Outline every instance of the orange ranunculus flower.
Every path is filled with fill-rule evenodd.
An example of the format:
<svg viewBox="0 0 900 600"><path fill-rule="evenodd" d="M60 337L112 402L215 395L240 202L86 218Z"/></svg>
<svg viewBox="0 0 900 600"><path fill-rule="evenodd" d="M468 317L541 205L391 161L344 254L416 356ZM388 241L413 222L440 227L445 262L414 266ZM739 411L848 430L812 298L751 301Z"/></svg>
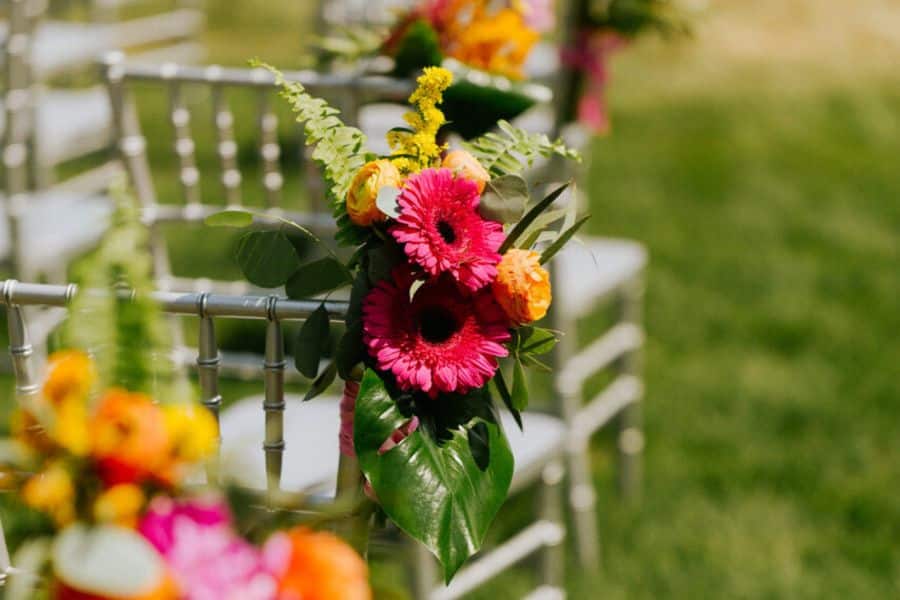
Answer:
<svg viewBox="0 0 900 600"><path fill-rule="evenodd" d="M498 275L492 286L493 295L513 323L523 324L538 320L545 316L551 303L551 286L548 273L540 264L540 255L535 251L516 249L510 249L503 257L498 267Z"/></svg>
<svg viewBox="0 0 900 600"><path fill-rule="evenodd" d="M43 396L54 406L58 406L65 400L71 398L83 399L89 393L97 378L96 368L91 358L85 353L79 350L65 350L53 353L49 358L48 365L48 373L43 388Z"/></svg>
<svg viewBox="0 0 900 600"><path fill-rule="evenodd" d="M52 600L176 600L181 597L178 589L173 579L167 576L156 589L149 593L142 594L138 596L118 597L103 596L80 591L67 585L60 581L56 581L53 589Z"/></svg>
<svg viewBox="0 0 900 600"><path fill-rule="evenodd" d="M101 399L90 424L91 442L91 454L96 459L101 477L106 485L110 486L121 483L137 483L154 476L166 466L170 453L170 440L163 411L147 395L114 388L106 392Z"/></svg>
<svg viewBox="0 0 900 600"><path fill-rule="evenodd" d="M361 557L345 542L331 533L314 531L300 527L287 533L291 546L289 562L278 584L278 597L287 599L318 600L370 600L372 596L368 581L367 566Z"/></svg>
<svg viewBox="0 0 900 600"><path fill-rule="evenodd" d="M361 168L352 181L346 199L346 210L352 222L361 226L368 226L385 220L386 215L379 210L376 203L379 191L386 186L400 187L402 183L402 177L398 169L390 160L381 159L367 163Z"/></svg>
<svg viewBox="0 0 900 600"><path fill-rule="evenodd" d="M75 488L70 473L62 463L55 462L50 464L41 472L33 476L26 481L22 489L22 498L26 505L49 514L56 524L61 527L75 521Z"/></svg>
<svg viewBox="0 0 900 600"><path fill-rule="evenodd" d="M478 187L478 194L483 193L485 186L490 179L490 175L478 161L478 160L469 153L462 150L455 150L447 153L442 162L442 167L450 169L458 176L464 179L475 182Z"/></svg>
<svg viewBox="0 0 900 600"><path fill-rule="evenodd" d="M146 503L146 497L142 489L134 484L117 484L102 492L95 501L93 508L94 517L98 522L112 524L133 529L137 524L139 514Z"/></svg>

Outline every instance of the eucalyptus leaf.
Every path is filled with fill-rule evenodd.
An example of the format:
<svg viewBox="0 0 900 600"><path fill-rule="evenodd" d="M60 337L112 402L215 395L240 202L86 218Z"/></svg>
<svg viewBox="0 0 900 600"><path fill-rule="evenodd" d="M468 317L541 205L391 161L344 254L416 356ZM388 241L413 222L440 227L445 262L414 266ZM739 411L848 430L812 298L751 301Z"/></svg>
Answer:
<svg viewBox="0 0 900 600"><path fill-rule="evenodd" d="M404 253L400 246L392 242L387 242L379 246L368 251L368 268L369 282L373 285L380 281L388 278L396 265L406 262L406 258Z"/></svg>
<svg viewBox="0 0 900 600"><path fill-rule="evenodd" d="M513 407L518 411L522 411L526 409L528 404L528 393L527 384L524 371L522 364L519 360L514 360L513 383L511 393L511 402Z"/></svg>
<svg viewBox="0 0 900 600"><path fill-rule="evenodd" d="M401 215L397 200L401 192L399 188L392 186L383 186L379 191L376 200L376 205L381 212L392 218L397 218Z"/></svg>
<svg viewBox="0 0 900 600"><path fill-rule="evenodd" d="M575 234L580 228L590 217L590 215L586 215L577 221L576 221L574 225L560 234L558 238L549 246L543 251L539 263L544 264L554 257Z"/></svg>
<svg viewBox="0 0 900 600"><path fill-rule="evenodd" d="M335 359L335 363L337 367L337 371L341 378L345 380L349 379L353 370L364 358L363 345L362 325L361 321L357 320L347 327L345 332L338 342Z"/></svg>
<svg viewBox="0 0 900 600"><path fill-rule="evenodd" d="M465 397L448 398L444 403L427 400L422 405L439 410L471 410L473 414L457 414L459 424L453 427L441 426L435 416L419 413L422 424L405 439L382 455L378 450L392 433L408 421L378 375L373 370L366 370L357 399L354 420L354 443L361 469L371 484L385 513L402 530L425 545L442 562L445 581L449 582L453 575L467 559L479 550L489 526L506 498L513 472L513 457L488 395L482 390ZM485 426L481 430L490 449L486 467L481 469L472 454L467 431L479 423Z"/></svg>
<svg viewBox="0 0 900 600"><path fill-rule="evenodd" d="M504 175L491 179L486 185L485 190L481 197L479 208L480 215L486 219L508 224L517 222L524 216L529 196L527 183L520 175Z"/></svg>
<svg viewBox="0 0 900 600"><path fill-rule="evenodd" d="M335 380L337 373L337 361L335 360L330 363L314 381L310 388L306 393L303 400L308 401L320 395L328 389Z"/></svg>
<svg viewBox="0 0 900 600"><path fill-rule="evenodd" d="M273 288L283 285L294 273L300 266L300 260L294 246L286 235L280 231L252 231L243 235L239 241L236 252L236 260L242 272L249 282L255 285L266 288Z"/></svg>
<svg viewBox="0 0 900 600"><path fill-rule="evenodd" d="M499 251L502 254L511 247L536 219L565 191L570 184L566 183L555 190L531 208L515 225L501 245Z"/></svg>
<svg viewBox="0 0 900 600"><path fill-rule="evenodd" d="M321 358L329 340L330 326L329 315L324 305L320 305L304 322L297 335L294 348L294 356L295 366L300 373L306 377L312 379L317 375Z"/></svg>
<svg viewBox="0 0 900 600"><path fill-rule="evenodd" d="M230 209L207 216L204 222L207 226L216 227L225 227L242 228L247 227L253 224L253 215L250 211Z"/></svg>
<svg viewBox="0 0 900 600"><path fill-rule="evenodd" d="M345 266L339 261L331 257L324 257L301 266L289 279L284 287L288 297L295 299L308 299L352 283L351 275Z"/></svg>

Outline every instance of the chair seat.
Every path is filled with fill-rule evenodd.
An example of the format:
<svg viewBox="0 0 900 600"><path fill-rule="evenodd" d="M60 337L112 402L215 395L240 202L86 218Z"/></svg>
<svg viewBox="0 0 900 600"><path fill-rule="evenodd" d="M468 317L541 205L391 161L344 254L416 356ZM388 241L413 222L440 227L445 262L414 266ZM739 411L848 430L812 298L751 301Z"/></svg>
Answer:
<svg viewBox="0 0 900 600"><path fill-rule="evenodd" d="M108 145L111 119L109 101L105 91L101 86L82 90L48 90L40 93L36 120L37 128L36 143L39 163L46 165L54 165L88 153L100 150ZM0 101L0 133L6 128L6 113Z"/></svg>
<svg viewBox="0 0 900 600"><path fill-rule="evenodd" d="M74 68L90 66L102 53L120 48L133 48L191 36L203 29L204 15L198 10L182 9L115 23L90 23L47 20L39 24L34 35L32 62L39 78L45 78L60 74ZM5 43L9 24L3 22L0 26L0 42Z"/></svg>
<svg viewBox="0 0 900 600"><path fill-rule="evenodd" d="M386 140L386 135L392 128L405 126L404 115L410 109L404 105L389 103L372 103L361 107L359 113L359 128L367 135L367 144L370 150L379 155L390 155L391 150Z"/></svg>
<svg viewBox="0 0 900 600"><path fill-rule="evenodd" d="M524 66L524 70L529 80L550 83L558 76L561 65L559 47L553 43L548 41L541 41L532 48Z"/></svg>
<svg viewBox="0 0 900 600"><path fill-rule="evenodd" d="M585 315L591 310L598 298L605 296L637 275L646 266L647 256L645 248L635 241L620 239L592 237L583 237L579 243L568 244L553 261L554 278L555 284L560 287L555 297L559 310L568 317L577 318Z"/></svg>
<svg viewBox="0 0 900 600"><path fill-rule="evenodd" d="M50 191L29 196L25 214L21 217L19 234L22 246L22 268L25 273L56 272L69 259L92 247L107 229L112 208L109 198L102 195L84 195L66 192ZM8 256L11 250L11 242L8 221L4 219L0 225L0 256Z"/></svg>
<svg viewBox="0 0 900 600"><path fill-rule="evenodd" d="M282 475L282 488L288 492L333 493L338 466L339 448L338 436L340 427L339 402L334 398L322 398L304 403L299 396L289 395L286 399L284 422L285 452ZM263 395L243 399L221 413L220 425L222 437L221 465L224 475L239 485L252 489L265 489L266 485L264 453L262 447L264 428ZM524 485L539 473L539 467L562 447L564 424L555 417L534 413L523 413L524 432L520 431L510 415L504 409L503 422L515 459L516 466L513 487Z"/></svg>

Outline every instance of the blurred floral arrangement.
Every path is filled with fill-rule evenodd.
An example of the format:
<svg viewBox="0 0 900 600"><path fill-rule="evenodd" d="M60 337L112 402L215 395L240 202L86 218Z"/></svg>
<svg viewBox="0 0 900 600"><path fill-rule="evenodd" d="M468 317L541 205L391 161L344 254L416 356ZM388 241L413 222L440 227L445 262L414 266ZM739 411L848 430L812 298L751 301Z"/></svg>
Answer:
<svg viewBox="0 0 900 600"><path fill-rule="evenodd" d="M610 123L606 98L606 93L610 78L609 63L612 56L641 34L652 31L668 34L683 33L688 30L671 0L582 0L577 2L574 17L578 29L570 45L562 51L562 61L578 74L570 83L573 88L567 96L576 104L567 108L570 118L575 118L595 133L601 134L609 132Z"/></svg>
<svg viewBox="0 0 900 600"><path fill-rule="evenodd" d="M207 224L219 226L256 226L241 236L236 259L250 283L267 287L284 285L288 297L307 299L351 285L347 325L332 359L320 370L330 332L324 305L302 326L295 343L296 367L313 381L307 399L323 391L339 376L345 381L342 415L341 447L345 455L359 464L370 495L390 520L431 549L443 563L446 580L479 548L488 527L506 497L513 471L513 459L493 398L503 402L521 426L520 414L529 402L523 367L546 368L540 359L558 341L554 332L533 325L547 313L551 300L550 278L544 266L571 238L588 217L577 217L574 202L558 206L567 183L534 200L522 173L540 157L558 156L578 160L578 154L540 134L530 134L501 121L498 129L452 151L436 137L446 118L439 105L454 76L444 68L426 66L411 97L405 125L387 134L392 154L380 157L367 151L365 134L340 122L337 111L270 67L314 148L312 156L320 164L338 227L337 242L353 248L352 258L344 262L325 247L324 256L303 265L286 234L297 231L319 241L297 223L232 209L207 218Z"/></svg>
<svg viewBox="0 0 900 600"><path fill-rule="evenodd" d="M146 234L129 204L123 199L116 221L95 255L83 267L83 287L92 291L76 295L64 337L68 343L88 343L93 356L75 346L50 355L40 390L13 414L11 451L4 457L3 472L6 483L16 486L18 500L35 515L14 560L19 575L6 582L6 599L34 598L36 593L59 600L178 600L234 599L249 600L349 598L370 599L365 562L336 536L300 527L274 531L258 545L242 536L224 492L192 484L216 452L219 428L211 412L194 401L190 387L169 364L162 316L146 294L124 299L115 289L126 280L130 289L148 291L150 270L143 248ZM49 586L39 583L41 574L49 574Z"/></svg>
<svg viewBox="0 0 900 600"><path fill-rule="evenodd" d="M482 134L502 119L513 119L535 104L538 99L547 99L544 88L525 82L524 66L534 46L554 25L553 0L422 0L397 16L394 25L386 31L364 32L351 28L320 40L331 60L343 56L357 62L361 58L378 56L391 58L391 72L397 77L409 77L429 66L443 66L454 72L456 83L445 91L444 110L448 118L446 128L468 139Z"/></svg>

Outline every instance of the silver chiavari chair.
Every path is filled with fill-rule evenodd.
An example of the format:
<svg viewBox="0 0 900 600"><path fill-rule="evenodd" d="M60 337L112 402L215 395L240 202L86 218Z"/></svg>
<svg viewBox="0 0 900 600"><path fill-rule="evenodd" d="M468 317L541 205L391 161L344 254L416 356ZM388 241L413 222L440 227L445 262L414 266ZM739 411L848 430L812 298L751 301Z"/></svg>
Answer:
<svg viewBox="0 0 900 600"><path fill-rule="evenodd" d="M299 435L294 425L310 418L336 436L339 424L337 403L314 400L304 404L289 402L285 390L286 363L284 354L283 325L288 322L304 320L321 305L321 301L295 301L275 296L235 296L157 291L151 295L165 313L199 320L196 362L201 401L218 420L223 401L219 383L219 358L215 322L224 319L251 319L265 326L266 349L256 366L264 389L263 393L250 399L254 406L253 425L235 431L227 421L220 424L220 453L214 471L219 477L265 493L265 498L277 503L281 492L308 493L326 484L333 485L339 468L354 470L353 464L338 466L337 443L323 444L323 435L311 427ZM32 346L25 308L43 307L65 310L77 291L76 285L33 284L7 280L0 284L0 303L5 305L9 334L9 351L14 367L16 406L28 407L40 399L42 360ZM17 574L10 564L5 542L0 532L0 587L8 576ZM333 320L344 320L347 308L346 302L326 302L324 306ZM249 445L245 438L248 428L255 436ZM358 482L359 476L342 479ZM254 454L250 460L244 454Z"/></svg>

